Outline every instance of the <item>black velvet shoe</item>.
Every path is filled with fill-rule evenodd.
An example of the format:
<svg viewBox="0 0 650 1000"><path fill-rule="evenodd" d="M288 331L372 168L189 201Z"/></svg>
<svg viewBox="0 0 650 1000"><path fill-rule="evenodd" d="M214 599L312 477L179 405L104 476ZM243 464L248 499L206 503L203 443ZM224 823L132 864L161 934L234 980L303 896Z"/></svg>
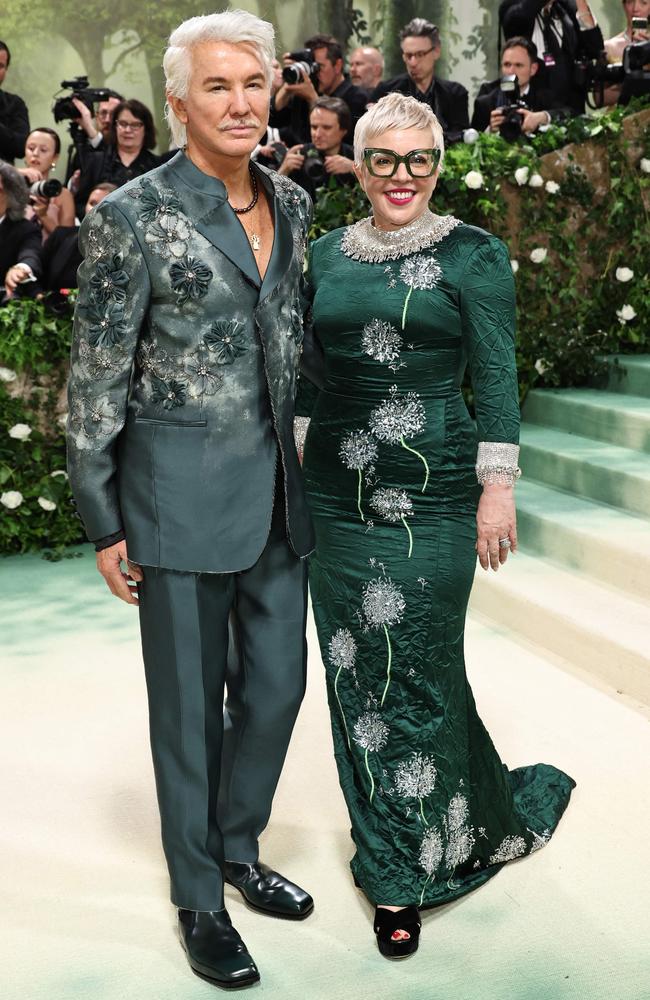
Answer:
<svg viewBox="0 0 650 1000"><path fill-rule="evenodd" d="M226 910L214 911L198 911L179 909L179 936L192 970L198 977L221 988L232 989L249 986L259 981L259 972L242 939L233 926Z"/></svg>
<svg viewBox="0 0 650 1000"><path fill-rule="evenodd" d="M315 909L312 897L302 889L262 863L242 863L226 861L224 865L224 881L239 890L248 906L255 910L280 918L300 920L305 918Z"/></svg>
<svg viewBox="0 0 650 1000"><path fill-rule="evenodd" d="M407 957L417 951L421 926L421 922L417 906L412 905L395 912L381 907L376 907L374 921L374 931L377 937L378 948L382 955L390 959L398 959ZM411 936L407 939L393 940L392 935L399 930L405 931Z"/></svg>

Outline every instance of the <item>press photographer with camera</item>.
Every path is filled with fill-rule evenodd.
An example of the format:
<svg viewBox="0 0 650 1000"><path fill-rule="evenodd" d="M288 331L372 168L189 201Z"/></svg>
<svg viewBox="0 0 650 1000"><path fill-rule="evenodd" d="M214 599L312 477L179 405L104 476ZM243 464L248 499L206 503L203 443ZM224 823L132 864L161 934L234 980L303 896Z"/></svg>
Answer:
<svg viewBox="0 0 650 1000"><path fill-rule="evenodd" d="M0 159L0 283L4 288L4 297L0 295L3 303L18 293L34 294L37 288L35 282L41 275L40 251L41 247L41 233L38 225L24 217L29 192L23 176L12 166Z"/></svg>
<svg viewBox="0 0 650 1000"><path fill-rule="evenodd" d="M43 242L59 226L71 226L75 220L75 205L72 193L50 175L56 165L61 149L61 141L56 131L43 125L30 132L25 143L24 158L26 166L17 170L30 188L26 217L34 220L40 226Z"/></svg>
<svg viewBox="0 0 650 1000"><path fill-rule="evenodd" d="M110 132L110 141L106 147L87 156L81 174L76 201L78 208L83 207L92 189L102 182L109 182L119 187L131 179L147 172L160 164L161 158L152 152L156 142L156 133L151 111L136 98L120 101L114 109Z"/></svg>
<svg viewBox="0 0 650 1000"><path fill-rule="evenodd" d="M304 50L284 54L283 84L272 99L270 125L277 128L289 128L295 142L308 142L310 137L310 111L320 96L334 97L343 100L350 110L351 124L345 140L352 143L355 124L367 108L367 95L344 76L343 50L337 39L330 35L320 34L306 40Z"/></svg>
<svg viewBox="0 0 650 1000"><path fill-rule="evenodd" d="M77 288L77 270L83 260L78 245L79 225L57 227L42 247L40 253L42 275L38 284L40 291L54 293L63 289ZM84 217L117 187L105 181L92 190L85 207Z"/></svg>
<svg viewBox="0 0 650 1000"><path fill-rule="evenodd" d="M534 43L522 36L510 39L505 43L501 60L501 78L482 85L475 101L471 126L479 131L499 132L506 141L514 141L522 135L528 135L554 120L566 117L570 112L568 108L555 106L552 93L540 87L538 75L539 65L538 54Z"/></svg>
<svg viewBox="0 0 650 1000"><path fill-rule="evenodd" d="M623 63L626 51L632 45L637 46L641 44L650 42L650 0L622 0L623 11L626 19L626 27L617 35L605 41L605 50L607 62L610 66ZM609 83L604 87L602 104L609 106L625 102L626 92L633 89L625 79L625 73L619 81Z"/></svg>
<svg viewBox="0 0 650 1000"><path fill-rule="evenodd" d="M329 185L331 177L336 185L351 185L355 183L353 148L343 141L349 132L351 116L348 106L338 98L322 97L317 99L310 113L311 143L297 145L288 150L277 172L288 176L306 190L314 201L318 189Z"/></svg>
<svg viewBox="0 0 650 1000"><path fill-rule="evenodd" d="M25 141L30 130L29 118L27 108L24 102L18 95L12 94L0 89L0 159L9 164L13 164L15 159L20 158L23 154ZM10 65L11 57L9 49L5 42L0 41L0 88L3 83Z"/></svg>
<svg viewBox="0 0 650 1000"><path fill-rule="evenodd" d="M420 17L411 20L400 32L400 45L407 72L379 85L371 96L371 103L375 103L388 93L397 92L414 97L431 107L442 127L446 144L460 140L464 131L469 126L468 95L466 88L457 82L444 80L436 76L436 65L442 54L442 44L438 26Z"/></svg>
<svg viewBox="0 0 650 1000"><path fill-rule="evenodd" d="M581 63L596 58L603 49L603 37L586 0L502 0L499 9L499 24L505 38L524 36L534 43L540 56L540 84L550 91L557 105L569 107L572 115L584 114L588 89Z"/></svg>
<svg viewBox="0 0 650 1000"><path fill-rule="evenodd" d="M102 150L110 141L113 111L124 98L112 90L107 98L89 106L78 97L72 95L71 102L79 113L79 117L71 120L75 127L71 133L75 149L74 154L69 160L65 181L73 192L77 191L83 162L89 152Z"/></svg>

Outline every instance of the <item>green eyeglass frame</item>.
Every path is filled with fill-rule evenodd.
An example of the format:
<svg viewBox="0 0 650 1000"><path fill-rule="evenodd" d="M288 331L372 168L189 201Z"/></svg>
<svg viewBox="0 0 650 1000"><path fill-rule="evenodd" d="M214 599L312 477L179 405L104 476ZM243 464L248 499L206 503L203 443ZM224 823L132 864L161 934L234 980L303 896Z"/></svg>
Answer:
<svg viewBox="0 0 650 1000"><path fill-rule="evenodd" d="M371 176L386 177L393 177L401 163L404 163L410 176L416 179L433 175L440 161L442 151L438 148L429 148L413 150L404 155L399 155L393 150L378 148L365 148L363 152L363 160ZM373 154L383 154L393 159L393 169L388 173L378 174L372 167L372 158ZM422 154L432 155L432 166L428 173L413 173L411 158Z"/></svg>

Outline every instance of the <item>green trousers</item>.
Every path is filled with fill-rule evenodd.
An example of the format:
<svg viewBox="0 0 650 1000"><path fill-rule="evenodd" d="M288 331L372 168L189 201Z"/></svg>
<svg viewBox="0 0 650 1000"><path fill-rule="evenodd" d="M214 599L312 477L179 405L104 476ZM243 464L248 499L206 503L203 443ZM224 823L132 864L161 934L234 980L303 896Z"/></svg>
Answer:
<svg viewBox="0 0 650 1000"><path fill-rule="evenodd" d="M144 567L144 581L139 585L141 634L149 704L150 734L164 850L170 874L172 902L178 907L196 910L217 910L223 907L222 861L257 862L259 836L269 820L272 801L306 683L306 566L287 544L283 505L276 504L267 545L254 567L233 574L199 574Z"/></svg>

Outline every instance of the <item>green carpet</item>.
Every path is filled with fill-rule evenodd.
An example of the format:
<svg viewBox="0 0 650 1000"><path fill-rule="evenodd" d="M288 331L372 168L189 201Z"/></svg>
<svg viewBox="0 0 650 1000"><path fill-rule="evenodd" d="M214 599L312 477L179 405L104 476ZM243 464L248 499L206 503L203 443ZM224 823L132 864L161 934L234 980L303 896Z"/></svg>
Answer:
<svg viewBox="0 0 650 1000"><path fill-rule="evenodd" d="M316 899L316 913L300 926L254 915L229 891L229 911L260 966L262 981L249 995L287 1000L638 1000L650 997L650 962L646 941L648 881L645 835L650 825L650 809L641 771L650 747L647 721L621 700L475 619L468 629L467 655L473 689L484 721L508 766L549 760L567 770L579 782L569 808L549 846L512 865L470 897L425 916L421 951L408 962L389 964L376 953L370 926L371 912L346 873L351 848L347 820L333 765L321 665L312 627L309 687L262 850L263 859L310 888ZM3 747L0 872L2 881L1 1000L202 1000L221 994L191 975L177 942L159 841L135 611L112 598L94 569L92 553L85 548L83 558L51 564L33 556L0 561L2 664L0 723Z"/></svg>

